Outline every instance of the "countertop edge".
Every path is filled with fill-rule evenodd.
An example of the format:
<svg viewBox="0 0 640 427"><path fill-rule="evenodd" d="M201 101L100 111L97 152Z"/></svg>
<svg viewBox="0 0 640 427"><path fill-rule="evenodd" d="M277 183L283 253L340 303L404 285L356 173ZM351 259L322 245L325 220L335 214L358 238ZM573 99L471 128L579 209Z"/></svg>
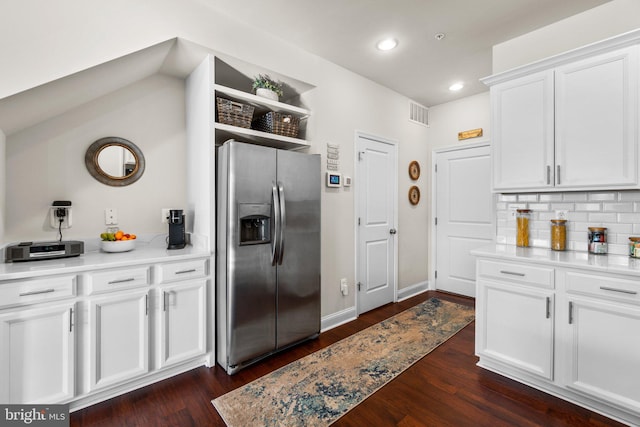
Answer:
<svg viewBox="0 0 640 427"><path fill-rule="evenodd" d="M0 281L5 281L34 278L53 275L76 274L106 269L126 267L144 264L150 264L172 262L201 258L213 257L212 253L208 251L191 247L177 250L171 250L153 246L137 248L133 251L120 253L107 253L100 251L91 251L76 257L0 264Z"/></svg>
<svg viewBox="0 0 640 427"><path fill-rule="evenodd" d="M555 251L543 248L523 248L512 245L500 244L495 244L477 248L470 251L471 256L481 257L559 267L585 270L603 273L614 274L631 275L640 277L640 259L632 258L624 255L604 254L591 254L587 252L573 251Z"/></svg>

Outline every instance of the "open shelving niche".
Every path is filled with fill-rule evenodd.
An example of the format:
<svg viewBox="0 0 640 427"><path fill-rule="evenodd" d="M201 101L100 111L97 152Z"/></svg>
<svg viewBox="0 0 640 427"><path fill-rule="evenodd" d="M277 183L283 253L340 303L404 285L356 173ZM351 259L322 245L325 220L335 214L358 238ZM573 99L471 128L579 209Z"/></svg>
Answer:
<svg viewBox="0 0 640 427"><path fill-rule="evenodd" d="M306 128L306 120L312 113L301 105L300 95L314 87L308 84L257 67L234 59L226 59L216 56L213 60L214 75L213 96L212 101L215 107L216 96L254 106L254 118L271 111L286 114L294 115L300 119L299 138L294 138L261 131L214 122L215 135L214 139L216 145L220 145L229 139L235 139L241 141L285 149L296 150L307 148L310 144L304 139ZM283 102L257 96L242 89L250 89L253 77L259 74L269 74L272 78L283 82L284 86Z"/></svg>

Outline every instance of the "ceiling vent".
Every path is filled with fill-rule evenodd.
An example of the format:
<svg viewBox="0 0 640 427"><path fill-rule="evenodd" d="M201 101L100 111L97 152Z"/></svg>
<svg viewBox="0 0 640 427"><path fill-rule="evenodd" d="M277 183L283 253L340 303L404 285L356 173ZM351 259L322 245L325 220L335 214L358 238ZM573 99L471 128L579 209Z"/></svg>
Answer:
<svg viewBox="0 0 640 427"><path fill-rule="evenodd" d="M429 123L428 122L428 108L412 101L409 101L409 121L428 127Z"/></svg>

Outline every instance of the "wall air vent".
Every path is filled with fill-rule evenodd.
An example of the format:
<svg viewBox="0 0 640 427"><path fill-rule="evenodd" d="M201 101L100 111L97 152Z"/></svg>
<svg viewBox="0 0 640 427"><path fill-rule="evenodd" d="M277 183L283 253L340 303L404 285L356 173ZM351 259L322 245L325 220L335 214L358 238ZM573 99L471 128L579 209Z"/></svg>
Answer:
<svg viewBox="0 0 640 427"><path fill-rule="evenodd" d="M409 101L409 121L422 125L429 127L428 126L428 108L412 101Z"/></svg>

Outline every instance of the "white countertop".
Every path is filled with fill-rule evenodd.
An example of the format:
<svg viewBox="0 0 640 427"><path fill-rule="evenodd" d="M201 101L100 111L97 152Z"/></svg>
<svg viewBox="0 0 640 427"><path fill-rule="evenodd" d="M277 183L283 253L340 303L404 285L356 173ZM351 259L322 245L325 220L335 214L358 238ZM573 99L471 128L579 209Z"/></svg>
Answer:
<svg viewBox="0 0 640 427"><path fill-rule="evenodd" d="M85 242L85 253L76 257L9 263L0 263L0 281L28 278L54 274L64 274L111 268L153 263L177 261L212 256L209 252L189 246L182 249L170 250L166 249L165 237L146 240L137 240L135 249L129 252L111 253L102 252L93 242Z"/></svg>
<svg viewBox="0 0 640 427"><path fill-rule="evenodd" d="M640 276L640 259L633 258L626 256L609 254L597 255L579 251L555 251L543 248L523 248L512 245L496 244L478 248L471 251L472 255L497 259L539 264L596 271L606 273L614 273Z"/></svg>

